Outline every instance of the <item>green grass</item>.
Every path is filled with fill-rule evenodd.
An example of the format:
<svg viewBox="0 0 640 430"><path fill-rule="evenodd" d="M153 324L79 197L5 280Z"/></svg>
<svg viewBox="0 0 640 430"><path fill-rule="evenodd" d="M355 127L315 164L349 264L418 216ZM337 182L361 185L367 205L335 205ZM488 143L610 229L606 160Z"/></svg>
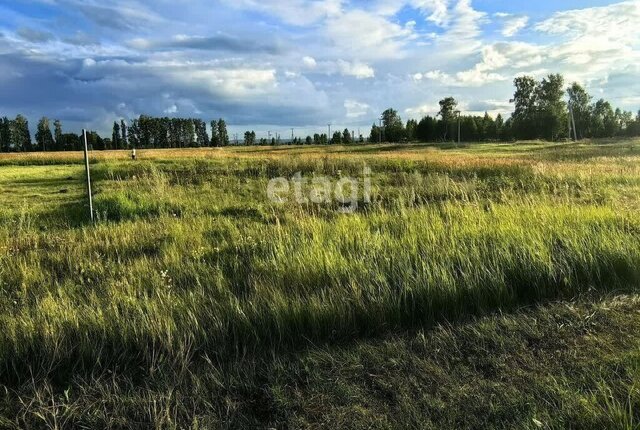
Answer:
<svg viewBox="0 0 640 430"><path fill-rule="evenodd" d="M83 168L71 154L0 160L0 220L0 382L6 390L0 401L0 423L6 426L62 428L67 426L112 427L155 425L160 428L269 426L390 428L407 426L441 428L514 427L639 428L637 302L634 294L640 284L640 143L628 141L559 146L538 143L449 146L419 145L240 149L141 152L139 162L122 159L119 154L101 154L92 165L98 224L89 225L83 195ZM267 181L272 177L321 174L334 178L360 175L366 165L372 170L373 199L351 214L339 213L340 204L274 204L266 198ZM592 327L584 328L583 313L597 311L604 316ZM521 307L560 299L568 302L521 311ZM581 351L584 356L556 361L554 355ZM609 306L611 292L632 294Z"/></svg>

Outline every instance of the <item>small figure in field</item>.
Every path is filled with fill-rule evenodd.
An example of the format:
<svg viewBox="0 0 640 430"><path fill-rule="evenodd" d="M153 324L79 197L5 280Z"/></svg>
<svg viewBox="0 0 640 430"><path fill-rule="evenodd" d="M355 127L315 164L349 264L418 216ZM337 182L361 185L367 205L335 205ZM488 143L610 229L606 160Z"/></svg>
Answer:
<svg viewBox="0 0 640 430"><path fill-rule="evenodd" d="M132 160L136 161L136 150L137 149L133 148L131 154L131 156Z"/></svg>

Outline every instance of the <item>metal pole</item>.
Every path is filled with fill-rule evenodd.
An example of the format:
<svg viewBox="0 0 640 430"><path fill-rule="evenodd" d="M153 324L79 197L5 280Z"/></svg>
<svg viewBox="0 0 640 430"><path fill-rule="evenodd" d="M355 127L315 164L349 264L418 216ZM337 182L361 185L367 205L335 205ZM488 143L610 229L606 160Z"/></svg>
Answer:
<svg viewBox="0 0 640 430"><path fill-rule="evenodd" d="M83 129L84 147L84 155L86 174L88 199L89 203L90 217L91 221L94 222L94 215L92 199L91 181L90 174L90 169L88 153L88 145L87 134L86 129Z"/></svg>
<svg viewBox="0 0 640 430"><path fill-rule="evenodd" d="M571 105L572 104L569 104L569 108L571 116L571 120L573 127L573 128L574 139L577 143L578 139L576 127L575 119L573 109Z"/></svg>

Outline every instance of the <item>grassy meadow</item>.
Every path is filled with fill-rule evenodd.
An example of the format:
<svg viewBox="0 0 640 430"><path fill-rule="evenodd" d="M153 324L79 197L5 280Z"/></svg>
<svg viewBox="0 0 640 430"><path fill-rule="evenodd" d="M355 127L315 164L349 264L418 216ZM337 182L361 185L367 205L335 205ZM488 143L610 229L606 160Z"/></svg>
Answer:
<svg viewBox="0 0 640 430"><path fill-rule="evenodd" d="M0 428L558 428L640 428L640 140L556 144L538 143L455 145L379 145L221 148L138 151L138 160L130 161L128 151L91 153L96 224L91 226L84 198L84 167L81 153L1 154L0 162ZM365 168L370 169L371 200L360 198L354 213L342 213L340 202L296 202L291 191L285 204L266 198L270 178L323 175L335 182L347 176L362 179ZM314 192L312 184L304 184L304 195Z"/></svg>

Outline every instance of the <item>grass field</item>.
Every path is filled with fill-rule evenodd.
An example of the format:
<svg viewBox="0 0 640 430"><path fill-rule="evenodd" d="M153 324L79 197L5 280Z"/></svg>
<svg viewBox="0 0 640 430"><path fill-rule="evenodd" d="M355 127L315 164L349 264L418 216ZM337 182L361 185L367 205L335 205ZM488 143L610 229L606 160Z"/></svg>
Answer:
<svg viewBox="0 0 640 430"><path fill-rule="evenodd" d="M327 428L640 428L640 141L610 141L579 144L378 145L311 147L267 147L139 151L135 162L123 151L91 154L97 224L90 225L85 201L82 153L0 155L0 386L0 427L17 428ZM359 199L356 212L344 214L340 203L274 203L267 198L268 181L275 177L326 175L334 182L348 176L359 177L370 168L371 201Z"/></svg>

